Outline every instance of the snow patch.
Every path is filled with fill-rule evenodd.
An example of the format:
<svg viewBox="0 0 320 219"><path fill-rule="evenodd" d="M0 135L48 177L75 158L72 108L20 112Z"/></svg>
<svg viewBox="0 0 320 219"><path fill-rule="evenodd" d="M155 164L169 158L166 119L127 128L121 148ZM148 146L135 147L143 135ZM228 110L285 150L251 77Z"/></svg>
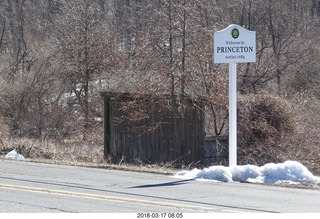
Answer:
<svg viewBox="0 0 320 219"><path fill-rule="evenodd" d="M289 183L309 183L313 184L320 185L320 177L314 176L305 166L300 163L296 161L285 161L287 162L277 164L273 163L269 163L261 167L253 165L241 165L228 167L222 166L211 166L207 168L201 169L196 168L190 171L184 170L180 171L174 175L178 178L191 179L203 179L220 181L225 182L251 182L260 183L275 184L284 182Z"/></svg>
<svg viewBox="0 0 320 219"><path fill-rule="evenodd" d="M4 157L9 158L20 159L24 159L23 155L19 154L15 149L11 151Z"/></svg>

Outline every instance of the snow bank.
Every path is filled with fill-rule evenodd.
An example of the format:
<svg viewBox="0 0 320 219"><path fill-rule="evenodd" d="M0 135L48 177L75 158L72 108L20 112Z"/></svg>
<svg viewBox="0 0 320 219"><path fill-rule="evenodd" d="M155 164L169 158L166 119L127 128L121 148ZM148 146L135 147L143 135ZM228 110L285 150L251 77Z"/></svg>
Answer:
<svg viewBox="0 0 320 219"><path fill-rule="evenodd" d="M320 178L313 175L305 166L300 163L296 161L286 161L286 162L277 164L271 163L265 165L261 167L256 166L252 165L243 165L227 167L223 166L212 166L201 170L196 168L190 171L183 170L174 175L179 178L186 178L214 180L218 181L227 182L247 182L266 183L273 184L285 182L290 183L309 183L313 184L320 185Z"/></svg>

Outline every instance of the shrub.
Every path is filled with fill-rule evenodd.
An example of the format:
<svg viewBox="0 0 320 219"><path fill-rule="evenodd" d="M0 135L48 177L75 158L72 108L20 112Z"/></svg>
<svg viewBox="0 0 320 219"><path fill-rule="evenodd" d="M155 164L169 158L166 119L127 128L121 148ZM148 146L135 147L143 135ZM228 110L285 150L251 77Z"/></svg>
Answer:
<svg viewBox="0 0 320 219"><path fill-rule="evenodd" d="M252 163L258 165L263 165L268 162L282 162L285 157L283 154L287 153L284 141L288 141L288 136L297 132L297 128L293 114L291 105L285 100L277 96L265 95L248 95L239 97L238 106L238 164L245 164Z"/></svg>

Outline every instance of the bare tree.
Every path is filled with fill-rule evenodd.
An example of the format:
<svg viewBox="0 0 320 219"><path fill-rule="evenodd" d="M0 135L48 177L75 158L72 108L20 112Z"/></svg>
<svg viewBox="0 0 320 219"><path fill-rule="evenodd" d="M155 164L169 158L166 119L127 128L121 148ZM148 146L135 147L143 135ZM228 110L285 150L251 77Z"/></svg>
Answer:
<svg viewBox="0 0 320 219"><path fill-rule="evenodd" d="M282 1L270 0L265 1L259 0L226 1L220 0L209 1L193 0L113 0L49 0L40 2L31 0L0 1L0 72L3 83L11 86L3 85L1 97L3 112L11 111L12 126L22 128L32 113L37 123L30 123L40 136L50 123L46 118L54 118L49 109L54 104L57 111L62 110L57 104L61 94L69 93L69 111L82 119L84 140L91 125L92 118L98 110L93 104L95 82L106 84L109 90L120 88L124 91L131 91L157 94L162 93L170 94L172 102L171 109L179 111L179 101L185 96L192 97L202 95L209 101L214 129L213 134L218 135L222 133L225 127L226 109L226 68L222 65L215 65L212 61L212 33L232 23L236 23L257 32L257 62L239 66L239 86L242 93L258 93L268 89L286 96L289 90L298 95L311 91L317 94L318 68L317 58L319 49L317 45L319 25L319 3L315 0L286 0Z"/></svg>
<svg viewBox="0 0 320 219"><path fill-rule="evenodd" d="M90 122L92 119L90 116L90 88L102 73L109 70L117 61L115 50L115 45L104 24L104 14L99 4L99 1L89 0L77 0L65 2L64 13L67 16L64 25L64 31L63 36L60 40L60 45L58 49L58 52L60 56L61 63L64 67L63 74L69 85L70 91L76 95L76 102L80 108L83 119L83 139L86 140L86 134L90 126Z"/></svg>

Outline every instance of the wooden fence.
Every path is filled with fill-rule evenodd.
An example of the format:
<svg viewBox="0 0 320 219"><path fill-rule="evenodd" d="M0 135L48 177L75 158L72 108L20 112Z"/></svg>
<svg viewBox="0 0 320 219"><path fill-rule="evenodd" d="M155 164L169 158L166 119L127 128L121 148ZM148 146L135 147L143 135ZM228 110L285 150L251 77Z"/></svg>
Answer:
<svg viewBox="0 0 320 219"><path fill-rule="evenodd" d="M134 95L126 93L116 93L104 92L100 94L104 97L104 149L105 156L114 161L119 161L119 159L125 159L129 161L133 159L138 159L145 163L164 163L171 162L175 164L189 164L203 161L204 157L204 149L205 133L203 103L200 101L195 101L189 98L185 98L175 101L175 105L173 105L171 96L162 96Z"/></svg>

